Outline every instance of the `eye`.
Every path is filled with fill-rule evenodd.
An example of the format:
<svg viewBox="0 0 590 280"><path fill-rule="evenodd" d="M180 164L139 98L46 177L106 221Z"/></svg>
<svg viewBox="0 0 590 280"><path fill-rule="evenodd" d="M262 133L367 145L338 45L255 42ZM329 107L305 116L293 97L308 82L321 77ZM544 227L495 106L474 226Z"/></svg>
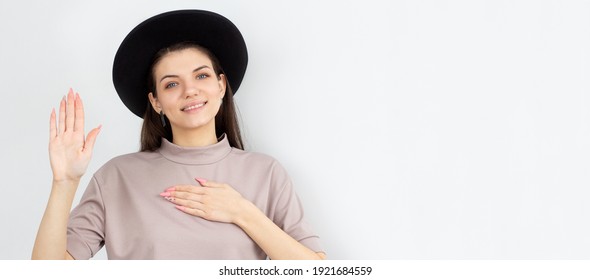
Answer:
<svg viewBox="0 0 590 280"><path fill-rule="evenodd" d="M167 84L166 84L165 88L168 89L174 87L178 85L179 84L175 82L171 82Z"/></svg>
<svg viewBox="0 0 590 280"><path fill-rule="evenodd" d="M209 75L205 73L201 74L200 74L195 77L198 79L204 79L208 77L209 77Z"/></svg>

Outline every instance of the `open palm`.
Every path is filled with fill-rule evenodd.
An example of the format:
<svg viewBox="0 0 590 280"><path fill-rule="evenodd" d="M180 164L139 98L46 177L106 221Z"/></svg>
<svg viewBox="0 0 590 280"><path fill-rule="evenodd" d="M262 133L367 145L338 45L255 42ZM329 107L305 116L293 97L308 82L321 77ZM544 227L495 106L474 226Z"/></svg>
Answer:
<svg viewBox="0 0 590 280"><path fill-rule="evenodd" d="M85 172L89 163L96 138L100 130L100 126L91 130L85 138L84 132L84 112L83 103L79 95L70 89L67 96L62 99L60 103L59 114L59 123L56 123L56 116L55 109L52 111L50 119L50 133L49 148L50 162L53 173L54 180L58 181L73 180L79 180Z"/></svg>

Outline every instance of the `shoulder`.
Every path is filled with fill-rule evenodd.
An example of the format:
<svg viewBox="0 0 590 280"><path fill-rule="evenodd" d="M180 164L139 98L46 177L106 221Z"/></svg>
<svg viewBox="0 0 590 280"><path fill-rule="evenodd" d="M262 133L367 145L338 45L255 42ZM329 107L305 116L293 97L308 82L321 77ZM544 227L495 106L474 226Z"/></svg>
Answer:
<svg viewBox="0 0 590 280"><path fill-rule="evenodd" d="M232 161L234 165L235 164L241 167L246 168L253 174L267 174L271 176L272 180L284 181L289 179L288 173L281 163L275 158L269 155L259 152L246 151L233 148L230 154L228 159Z"/></svg>
<svg viewBox="0 0 590 280"><path fill-rule="evenodd" d="M230 156L230 160L244 163L250 165L259 166L274 167L272 166L282 167L278 161L273 157L269 155L262 153L258 152L246 151L234 148L233 148L229 155Z"/></svg>

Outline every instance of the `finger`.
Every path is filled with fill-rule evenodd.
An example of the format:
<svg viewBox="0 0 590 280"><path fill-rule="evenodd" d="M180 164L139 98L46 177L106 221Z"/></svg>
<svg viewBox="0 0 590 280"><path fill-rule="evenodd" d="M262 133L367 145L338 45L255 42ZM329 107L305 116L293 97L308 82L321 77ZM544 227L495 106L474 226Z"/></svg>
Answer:
<svg viewBox="0 0 590 280"><path fill-rule="evenodd" d="M204 206L204 204L199 202L186 199L176 198L170 198L170 196L167 200L177 205L184 206L184 207L196 209L203 210Z"/></svg>
<svg viewBox="0 0 590 280"><path fill-rule="evenodd" d="M190 214L194 216L200 217L204 217L206 213L203 211L198 209L190 208L183 206L179 205L175 205L176 208L185 213Z"/></svg>
<svg viewBox="0 0 590 280"><path fill-rule="evenodd" d="M75 115L74 108L74 96L73 91L70 87L70 89L67 96L66 109L66 126L65 130L68 131L73 131L74 122L75 118L74 113Z"/></svg>
<svg viewBox="0 0 590 280"><path fill-rule="evenodd" d="M65 115L66 108L65 110L66 104L66 102L65 95L60 102L59 115L59 127L58 125L59 133L60 135L64 133L65 131Z"/></svg>
<svg viewBox="0 0 590 280"><path fill-rule="evenodd" d="M188 192L198 194L203 194L206 192L205 191L202 187L198 186L190 185L178 185L170 187L164 191L171 192L175 191L182 192Z"/></svg>
<svg viewBox="0 0 590 280"><path fill-rule="evenodd" d="M79 131L84 132L84 112L83 103L78 93L76 93L75 98L74 104L75 106L75 114L74 131Z"/></svg>
<svg viewBox="0 0 590 280"><path fill-rule="evenodd" d="M211 187L216 188L225 187L226 185L226 184L213 181L208 181L205 179L199 178L195 178L195 180L199 182L203 187Z"/></svg>
<svg viewBox="0 0 590 280"><path fill-rule="evenodd" d="M176 199L184 199L194 201L201 203L205 202L204 196L206 196L206 194L198 194L190 192L176 191L169 191L164 193L169 194L169 198Z"/></svg>
<svg viewBox="0 0 590 280"><path fill-rule="evenodd" d="M50 141L57 136L56 120L55 109L56 108L53 108L50 117Z"/></svg>
<svg viewBox="0 0 590 280"><path fill-rule="evenodd" d="M194 201L198 202L202 202L203 200L203 195L199 194L195 194L190 192L185 192L173 191L171 192L167 192L171 195L169 197L177 199L182 199Z"/></svg>
<svg viewBox="0 0 590 280"><path fill-rule="evenodd" d="M100 131L101 131L102 125L99 125L98 127L91 130L88 134L83 148L83 152L88 152L86 151L92 152L96 139Z"/></svg>

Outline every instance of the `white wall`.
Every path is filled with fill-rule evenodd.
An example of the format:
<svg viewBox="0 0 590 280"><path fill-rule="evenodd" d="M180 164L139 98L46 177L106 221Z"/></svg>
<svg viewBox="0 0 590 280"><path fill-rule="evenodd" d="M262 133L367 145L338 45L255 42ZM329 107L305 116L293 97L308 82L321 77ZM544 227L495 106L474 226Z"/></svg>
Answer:
<svg viewBox="0 0 590 280"><path fill-rule="evenodd" d="M35 235L48 198L51 178L47 149L49 113L71 86L80 92L86 103L87 127L104 124L89 170L79 189L78 199L93 172L113 156L138 150L140 120L124 108L111 84L112 59L122 38L140 21L164 11L188 8L210 9L226 16L241 29L249 47L250 61L246 78L236 96L249 149L269 154L280 160L290 172L310 220L320 235L331 259L585 259L590 258L590 114L590 1L459 1L411 0L403 1L268 1L40 1L4 1L0 3L0 80L2 99L0 130L2 140L0 219L4 227L0 234L0 259L29 259Z"/></svg>

